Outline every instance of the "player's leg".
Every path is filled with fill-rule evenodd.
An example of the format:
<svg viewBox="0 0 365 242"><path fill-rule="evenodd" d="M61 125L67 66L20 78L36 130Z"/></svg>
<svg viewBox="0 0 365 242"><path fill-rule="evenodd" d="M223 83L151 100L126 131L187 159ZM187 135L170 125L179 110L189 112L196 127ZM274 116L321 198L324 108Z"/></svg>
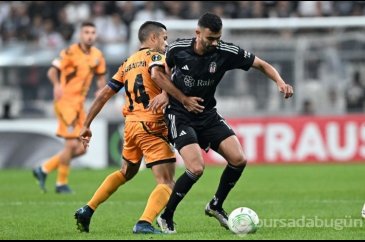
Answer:
<svg viewBox="0 0 365 242"><path fill-rule="evenodd" d="M221 176L218 188L213 198L206 206L205 211L206 215L216 218L222 226L228 229L227 214L223 208L223 203L231 190L239 179L246 165L246 159L242 147L230 126L226 123L224 119L218 115L216 115L215 122L212 122L212 126L204 131L204 139L210 141L212 149L216 151L226 159L228 163Z"/></svg>
<svg viewBox="0 0 365 242"><path fill-rule="evenodd" d="M146 206L142 215L134 227L132 232L139 234L141 233L146 234L151 234L161 233L161 231L154 228L152 224L155 219L165 206L171 194L172 189L174 185L175 164L176 160L174 150L168 142L166 137L167 135L167 128L165 122L141 122L141 127L144 131L137 135L136 140L143 152L147 168L151 168L155 178L157 185L151 193L148 199Z"/></svg>
<svg viewBox="0 0 365 242"><path fill-rule="evenodd" d="M85 118L85 113L83 108L71 107L68 106L67 108L63 106L62 110L57 112L61 125L58 131L58 135L66 139L65 148L60 154L60 162L58 167L58 171L56 183L56 193L71 193L72 191L68 185L68 179L70 172L70 164L73 158L75 158L85 154L86 150L79 138L79 135L83 125Z"/></svg>
<svg viewBox="0 0 365 242"><path fill-rule="evenodd" d="M204 169L204 161L201 152L201 147L196 143L187 145L180 149L180 154L183 159L185 164L186 170L177 180L168 202L164 211L157 219L158 224L164 233L176 233L173 220L174 214L176 209L179 204L183 199L187 193L191 190L192 186L196 183L203 173Z"/></svg>
<svg viewBox="0 0 365 242"><path fill-rule="evenodd" d="M236 136L231 136L222 142L219 147L218 151L228 162L228 163L221 176L219 185L214 197L207 205L205 211L208 216L213 216L218 219L221 225L227 229L228 229L228 217L226 213L223 208L223 204L229 193L235 185L241 176L244 170L246 163L243 153L242 149Z"/></svg>
<svg viewBox="0 0 365 242"><path fill-rule="evenodd" d="M61 151L50 158L46 161L40 166L33 169L33 173L34 177L38 180L39 185L42 191L46 192L45 182L46 182L47 175L58 168L61 161L61 156L63 152L64 151ZM58 120L58 124L57 135L61 137L67 137L67 125L65 121L62 117L61 108L59 103L55 103L54 106L56 115ZM67 145L65 142L63 150L67 150Z"/></svg>
<svg viewBox="0 0 365 242"><path fill-rule="evenodd" d="M87 204L76 211L75 216L77 228L80 232L89 232L89 227L92 215L93 215L95 210L104 202L121 186L131 179L137 174L139 169L140 163L134 164L123 161L123 164L121 170L116 171L112 173L108 176L105 179L96 191L91 199Z"/></svg>
<svg viewBox="0 0 365 242"><path fill-rule="evenodd" d="M190 126L192 122L189 118L185 116L168 109L166 109L165 116L167 121L169 138L170 141L175 144L175 147L179 152L183 159L186 169L186 170L177 180L169 200L163 213L157 219L158 224L164 233L176 233L174 226L173 217L176 209L178 205L204 172L204 162L196 131Z"/></svg>
<svg viewBox="0 0 365 242"><path fill-rule="evenodd" d="M157 185L151 193L148 199L143 213L136 224L133 229L133 233L141 233L145 234L149 233L156 234L161 233L161 231L155 229L152 224L155 219L161 212L165 207L170 197L174 183L173 178L175 170L175 163L167 163L165 164L156 165L151 168L156 180Z"/></svg>
<svg viewBox="0 0 365 242"><path fill-rule="evenodd" d="M365 220L365 202L362 210L362 218L364 218Z"/></svg>
<svg viewBox="0 0 365 242"><path fill-rule="evenodd" d="M174 133L180 135L175 137L173 140L185 164L186 170L177 180L174 187L173 191L164 211L158 219L159 227L166 233L176 233L173 222L173 217L176 209L179 204L192 187L198 180L202 176L204 169L204 161L202 156L202 152L198 142L197 136L194 129L190 127L182 125L178 125L180 126L176 126L177 131L173 126L169 131L170 135Z"/></svg>
<svg viewBox="0 0 365 242"><path fill-rule="evenodd" d="M142 152L136 144L133 135L135 131L135 127L131 124L128 121L125 126L124 137L124 144L122 154L123 158L122 162L122 166L120 170L112 173L106 178L96 191L90 201L84 206L76 211L75 216L77 227L81 232L89 232L89 226L92 215L99 205L106 201L117 189L128 181L132 179L138 172L141 162L142 156Z"/></svg>
<svg viewBox="0 0 365 242"><path fill-rule="evenodd" d="M72 191L69 187L68 184L68 180L70 172L70 164L73 158L80 156L86 153L86 150L79 139L73 138L68 138L70 139L66 139L65 146L63 150L59 153L59 163L57 172L56 187L56 192L59 193L72 193Z"/></svg>

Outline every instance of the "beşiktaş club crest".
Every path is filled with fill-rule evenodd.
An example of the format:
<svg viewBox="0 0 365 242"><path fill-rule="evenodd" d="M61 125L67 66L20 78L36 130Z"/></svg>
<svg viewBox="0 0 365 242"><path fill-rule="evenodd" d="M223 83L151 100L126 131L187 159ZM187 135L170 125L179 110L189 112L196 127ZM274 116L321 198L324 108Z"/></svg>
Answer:
<svg viewBox="0 0 365 242"><path fill-rule="evenodd" d="M209 73L213 74L214 72L215 74L217 66L216 62L211 62L209 66Z"/></svg>

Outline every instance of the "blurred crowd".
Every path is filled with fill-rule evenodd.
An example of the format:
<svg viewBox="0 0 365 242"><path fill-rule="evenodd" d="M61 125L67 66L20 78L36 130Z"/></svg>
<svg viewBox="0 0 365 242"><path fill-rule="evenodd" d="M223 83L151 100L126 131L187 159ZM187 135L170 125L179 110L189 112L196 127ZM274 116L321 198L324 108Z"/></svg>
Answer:
<svg viewBox="0 0 365 242"><path fill-rule="evenodd" d="M208 2L196 1L51 1L0 1L0 47L19 41L26 41L44 47L59 47L71 42L81 21L92 20L102 32L98 39L99 43L112 43L128 41L130 24L134 20L193 19L197 19L203 12L211 11L225 18L274 18L279 17L348 16L358 16L365 15L365 1L229 1L212 1Z"/></svg>

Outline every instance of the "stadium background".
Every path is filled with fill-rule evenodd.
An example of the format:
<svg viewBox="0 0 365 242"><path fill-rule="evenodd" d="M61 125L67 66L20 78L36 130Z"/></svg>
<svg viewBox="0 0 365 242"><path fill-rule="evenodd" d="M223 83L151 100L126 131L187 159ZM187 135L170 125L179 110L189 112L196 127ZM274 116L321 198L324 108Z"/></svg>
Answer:
<svg viewBox="0 0 365 242"><path fill-rule="evenodd" d="M0 1L0 128L0 206L16 212L24 204L52 209L61 205L53 202L59 197L36 198L36 185L22 186L30 180L29 170L62 148L62 141L55 137L56 122L52 102L52 86L45 76L52 60L62 48L77 40L79 25L84 20L95 21L99 36L97 45L105 54L109 78L115 72L122 61L138 47L135 30L144 20L158 20L166 24L169 32L169 43L178 37L192 37L198 16L207 11L212 11L223 17L224 32L223 40L235 43L273 64L287 82L294 86L295 94L292 100L284 100L278 92L274 84L257 71L232 71L226 74L217 91L218 110L234 128L248 156L250 164L265 164L249 169L245 179L244 194L233 195L229 209L240 206L242 201L258 210L260 215L276 217L299 217L303 214L335 218L345 215L357 217L364 200L363 178L365 155L365 115L365 1L219 1L209 2L191 1L183 2L161 1L58 1L54 2L38 1ZM118 94L106 105L92 127L94 134L88 154L72 162L74 167L97 169L93 176L83 170L73 172L71 180L78 185L75 190L82 190L75 199L86 201L111 167L119 166L119 159L123 121L121 114L124 95ZM339 235L325 230L324 235L317 230L317 238L305 231L277 233L268 229L256 238L333 239L364 238L363 229L357 230L352 228L351 232ZM11 228L0 231L0 238L56 238L28 230L29 235L17 234L18 229ZM198 187L195 204L199 203L200 195L208 189L219 173L213 167L205 174L207 187ZM22 222L22 218L13 222L13 215L2 208L3 228ZM224 161L212 151L205 156L208 165L221 165ZM82 203L66 198L67 210L59 213L70 213ZM339 214L326 213L322 207L335 206ZM32 202L19 201L20 195L13 191L14 187ZM90 91L86 106L92 103L95 84ZM274 191L283 192L287 197L275 200L277 195ZM196 210L182 206L182 211L187 214ZM132 208L134 219L142 208ZM36 216L29 213L29 220L35 224ZM205 238L210 231L206 228L202 236L194 238ZM140 201L146 199L130 195L130 199ZM146 173L135 183L144 186L140 179L145 179ZM212 238L221 238L221 233L217 232ZM282 202L287 207L288 211L282 211ZM315 208L308 209L308 204L314 204ZM99 221L99 225L109 224L105 221ZM110 206L120 206L112 201ZM277 212L272 215L266 209ZM298 167L292 164L305 164Z"/></svg>

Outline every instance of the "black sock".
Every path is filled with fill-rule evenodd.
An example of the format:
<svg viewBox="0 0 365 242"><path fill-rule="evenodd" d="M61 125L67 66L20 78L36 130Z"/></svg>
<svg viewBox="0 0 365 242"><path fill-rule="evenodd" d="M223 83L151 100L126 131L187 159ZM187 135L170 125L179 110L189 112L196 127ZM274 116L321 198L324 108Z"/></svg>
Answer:
<svg viewBox="0 0 365 242"><path fill-rule="evenodd" d="M210 207L214 209L221 209L223 205L223 203L231 190L239 179L244 170L245 166L237 167L228 164L222 174L218 188L216 193L214 197L210 203Z"/></svg>
<svg viewBox="0 0 365 242"><path fill-rule="evenodd" d="M196 175L195 175L189 171L187 169L178 179L176 182L173 190L169 200L163 213L161 217L165 219L168 218L172 218L177 206L195 183L201 177Z"/></svg>

